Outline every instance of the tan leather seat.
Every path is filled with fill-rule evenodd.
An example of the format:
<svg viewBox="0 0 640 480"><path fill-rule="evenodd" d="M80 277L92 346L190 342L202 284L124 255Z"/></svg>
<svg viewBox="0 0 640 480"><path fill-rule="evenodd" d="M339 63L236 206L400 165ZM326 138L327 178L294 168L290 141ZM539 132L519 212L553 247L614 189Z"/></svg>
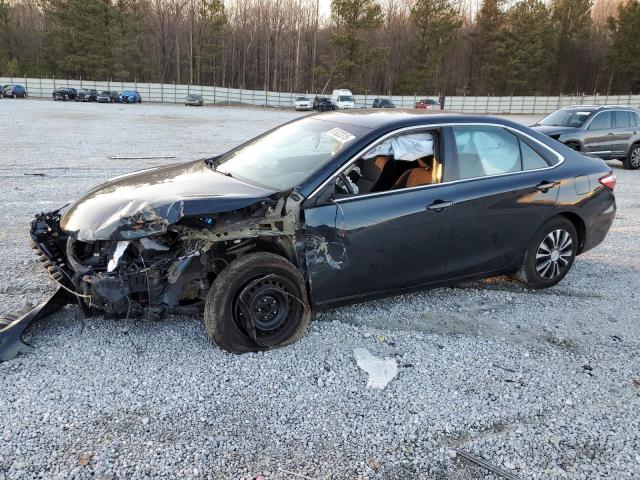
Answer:
<svg viewBox="0 0 640 480"><path fill-rule="evenodd" d="M409 188L439 182L439 177L441 170L437 161L433 159L430 166L424 159L418 159L417 161L420 167L411 169L403 173L393 186L392 189Z"/></svg>

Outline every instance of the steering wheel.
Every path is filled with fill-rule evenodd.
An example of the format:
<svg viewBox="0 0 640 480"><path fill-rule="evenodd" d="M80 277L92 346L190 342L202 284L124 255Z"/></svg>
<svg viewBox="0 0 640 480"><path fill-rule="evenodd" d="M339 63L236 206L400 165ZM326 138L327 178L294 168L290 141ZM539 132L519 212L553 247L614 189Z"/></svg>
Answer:
<svg viewBox="0 0 640 480"><path fill-rule="evenodd" d="M341 185L335 184L339 188L344 188L347 192L347 193L351 195L355 195L355 192L351 183L350 179L343 173L341 173L338 177L341 181Z"/></svg>

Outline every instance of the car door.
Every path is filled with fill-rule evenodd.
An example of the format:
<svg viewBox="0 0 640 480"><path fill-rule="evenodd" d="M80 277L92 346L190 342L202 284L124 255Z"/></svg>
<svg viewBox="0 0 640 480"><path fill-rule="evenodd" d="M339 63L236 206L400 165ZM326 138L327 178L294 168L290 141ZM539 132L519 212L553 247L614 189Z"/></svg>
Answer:
<svg viewBox="0 0 640 480"><path fill-rule="evenodd" d="M605 158L610 158L613 154L614 145L612 125L613 118L612 111L603 111L596 114L586 125L585 139L583 143L583 152Z"/></svg>
<svg viewBox="0 0 640 480"><path fill-rule="evenodd" d="M615 110L613 113L612 146L613 154L618 157L625 156L629 148L632 137L636 134L637 128L635 124L635 118L632 117L633 113L629 111L619 110Z"/></svg>
<svg viewBox="0 0 640 480"><path fill-rule="evenodd" d="M453 205L451 209L453 224L447 264L447 276L451 279L482 274L498 273L517 267L533 234L546 219L553 214L559 193L560 175L551 165L550 152L530 138L525 138L515 131L500 126L480 125L453 126L447 133L453 138L446 144L455 150L454 160L458 174L458 182L451 198Z"/></svg>
<svg viewBox="0 0 640 480"><path fill-rule="evenodd" d="M357 196L305 207L305 252L312 297L315 305L388 291L393 291L440 281L444 278L452 218L447 202L456 186L443 184Z"/></svg>
<svg viewBox="0 0 640 480"><path fill-rule="evenodd" d="M456 188L455 184L439 182L448 176L446 161L442 161L438 131L431 129L430 134L434 135L435 153L430 170L432 180L406 188L391 188L392 182L382 191L341 196L335 194L336 178L340 181L345 177L335 177L318 194L309 196L304 207L305 232L304 237L306 261L313 303L319 305L385 292L420 286L440 281L444 278L452 221L449 198ZM424 127L412 127L409 132L393 132L378 140L424 131ZM396 166L388 162L391 173L400 175ZM377 145L375 141L365 151ZM412 152L405 146L405 154Z"/></svg>

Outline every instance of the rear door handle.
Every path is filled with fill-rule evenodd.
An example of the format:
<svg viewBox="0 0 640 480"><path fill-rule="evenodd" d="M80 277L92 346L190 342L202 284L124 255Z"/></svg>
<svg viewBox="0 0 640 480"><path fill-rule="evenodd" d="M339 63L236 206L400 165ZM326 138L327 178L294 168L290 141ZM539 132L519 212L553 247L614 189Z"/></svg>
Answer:
<svg viewBox="0 0 640 480"><path fill-rule="evenodd" d="M559 185L559 182L551 182L543 181L535 187L537 190L545 193L549 190Z"/></svg>
<svg viewBox="0 0 640 480"><path fill-rule="evenodd" d="M428 206L427 205L427 210L429 210L439 212L453 205L453 201L435 201L434 203Z"/></svg>

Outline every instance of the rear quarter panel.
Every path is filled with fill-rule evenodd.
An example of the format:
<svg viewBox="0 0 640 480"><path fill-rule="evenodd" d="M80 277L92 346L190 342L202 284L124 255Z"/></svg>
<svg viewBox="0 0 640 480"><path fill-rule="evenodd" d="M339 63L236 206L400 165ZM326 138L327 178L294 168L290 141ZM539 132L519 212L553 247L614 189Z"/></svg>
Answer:
<svg viewBox="0 0 640 480"><path fill-rule="evenodd" d="M579 253L583 253L595 247L604 240L613 222L616 212L615 194L598 181L612 170L604 161L597 158L586 156L574 151L565 153L565 163L563 167L565 178L561 185L558 201L558 213L575 215L581 219L584 229L582 242ZM579 225L579 231L583 228Z"/></svg>

